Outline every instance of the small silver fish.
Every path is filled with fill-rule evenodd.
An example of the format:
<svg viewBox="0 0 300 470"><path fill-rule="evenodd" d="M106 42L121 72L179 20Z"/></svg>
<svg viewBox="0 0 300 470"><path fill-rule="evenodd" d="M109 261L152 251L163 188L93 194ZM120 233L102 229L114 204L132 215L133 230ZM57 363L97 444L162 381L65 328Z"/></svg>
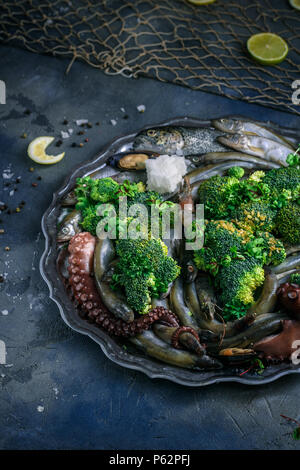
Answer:
<svg viewBox="0 0 300 470"><path fill-rule="evenodd" d="M205 127L201 128L175 127L163 127L161 128L154 128L143 131L137 135L134 141L133 148L140 151L146 151L146 150L163 154L176 154L184 156L212 152L224 151L225 147L217 142L216 138L223 134L215 129Z"/></svg>
<svg viewBox="0 0 300 470"><path fill-rule="evenodd" d="M224 162L228 161L232 161L233 166L240 162L248 162L257 163L258 167L267 169L276 168L280 167L280 165L266 160L265 159L244 153L231 151L225 152L212 152L207 154L190 156L186 157L189 160L196 166L201 166L211 164Z"/></svg>
<svg viewBox="0 0 300 470"><path fill-rule="evenodd" d="M79 223L81 219L81 212L77 210L74 210L65 217L59 229L59 231L57 237L57 242L61 243L62 242L66 242L70 240L73 236L82 231L80 227Z"/></svg>
<svg viewBox="0 0 300 470"><path fill-rule="evenodd" d="M287 166L286 159L291 150L288 146L263 137L258 136L235 134L225 134L225 135L218 137L218 141L227 146L236 150L252 155L263 158L266 160L272 161L283 166Z"/></svg>
<svg viewBox="0 0 300 470"><path fill-rule="evenodd" d="M295 150L293 144L283 137L279 135L273 131L261 125L254 122L235 119L225 118L220 118L222 119L213 120L212 123L215 128L223 132L233 134L237 134L254 135L266 138L288 146L291 150Z"/></svg>
<svg viewBox="0 0 300 470"><path fill-rule="evenodd" d="M61 204L64 207L75 206L75 205L77 202L77 198L74 191L71 191L62 199Z"/></svg>

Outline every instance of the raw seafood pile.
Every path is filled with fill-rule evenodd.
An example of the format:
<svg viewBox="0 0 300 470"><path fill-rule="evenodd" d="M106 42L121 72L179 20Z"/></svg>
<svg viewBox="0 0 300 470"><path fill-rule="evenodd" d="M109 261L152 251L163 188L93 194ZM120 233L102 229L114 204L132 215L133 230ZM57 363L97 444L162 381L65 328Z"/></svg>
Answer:
<svg viewBox="0 0 300 470"><path fill-rule="evenodd" d="M256 123L232 119L221 119L212 122L212 128L166 127L146 130L136 136L132 150L112 156L107 163L120 172L101 179L88 177L78 178L76 188L63 200L57 240L62 245L58 265L66 286L84 317L114 335L123 337L148 355L164 362L184 368L211 369L255 362L259 357L266 361L290 360L294 341L300 338L300 172L297 137L292 135L282 137L273 131ZM158 212L160 226L164 215L178 202L182 208L188 203L193 211L194 204L203 204L205 212L204 246L193 251L185 249L187 240L163 239L161 232L154 238L148 218L144 225L136 214L117 219L116 227L111 221L115 219L108 209L101 213L98 208L106 203L117 210L120 198L126 196L128 207L141 203L149 215L154 206ZM180 165L180 174L167 168L158 164L160 155L171 155L170 160L184 159L190 172L182 179L184 166ZM139 223L138 230L144 235L142 239L123 238L132 222ZM148 159L153 176L158 175L149 188L144 184ZM114 237L98 238L99 224ZM168 173L180 182L175 185L168 185ZM136 172L141 178L130 178ZM166 188L172 188L172 193L166 194ZM121 178L124 171L129 178Z"/></svg>

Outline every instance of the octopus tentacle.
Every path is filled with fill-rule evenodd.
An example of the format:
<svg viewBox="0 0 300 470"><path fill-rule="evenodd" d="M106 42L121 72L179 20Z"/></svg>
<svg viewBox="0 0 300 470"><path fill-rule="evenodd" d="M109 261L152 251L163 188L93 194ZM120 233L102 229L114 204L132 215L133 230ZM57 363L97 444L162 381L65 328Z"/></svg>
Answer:
<svg viewBox="0 0 300 470"><path fill-rule="evenodd" d="M290 315L294 317L295 319L300 320L300 287L298 284L288 283L288 282L280 285L277 291L277 295L282 306L286 308Z"/></svg>
<svg viewBox="0 0 300 470"><path fill-rule="evenodd" d="M290 359L292 354L296 350L295 342L300 340L300 322L295 320L282 320L282 330L279 334L266 337L254 344L253 349L258 352L262 354L266 359L271 360L278 360L282 361L286 359Z"/></svg>
<svg viewBox="0 0 300 470"><path fill-rule="evenodd" d="M94 249L95 251L96 238L88 232L83 232L74 236L69 244L69 265L68 270L70 275L69 281L73 295L78 304L86 314L89 320L104 328L111 334L124 337L133 336L148 328L156 321L160 320L171 326L179 327L179 323L174 313L164 307L158 306L152 310L147 314L140 317L129 323L115 317L103 304L92 276Z"/></svg>
<svg viewBox="0 0 300 470"><path fill-rule="evenodd" d="M172 337L172 346L178 349L179 348L180 348L179 342L179 338L182 333L187 332L191 333L196 339L196 340L200 342L200 341L199 337L197 333L193 328L184 326L181 326L177 328Z"/></svg>

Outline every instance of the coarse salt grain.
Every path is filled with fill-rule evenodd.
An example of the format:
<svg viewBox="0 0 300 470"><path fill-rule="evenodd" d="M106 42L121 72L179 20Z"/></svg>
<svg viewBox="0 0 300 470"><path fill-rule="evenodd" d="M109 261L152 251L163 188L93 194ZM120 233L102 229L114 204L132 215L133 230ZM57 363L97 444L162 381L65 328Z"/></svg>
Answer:
<svg viewBox="0 0 300 470"><path fill-rule="evenodd" d="M177 188L178 184L182 181L182 177L186 174L187 168L185 160L183 157L179 157L175 155L170 156L166 155L162 155L154 159L149 159L146 161L147 181L147 189L156 191L162 194L174 192Z"/></svg>

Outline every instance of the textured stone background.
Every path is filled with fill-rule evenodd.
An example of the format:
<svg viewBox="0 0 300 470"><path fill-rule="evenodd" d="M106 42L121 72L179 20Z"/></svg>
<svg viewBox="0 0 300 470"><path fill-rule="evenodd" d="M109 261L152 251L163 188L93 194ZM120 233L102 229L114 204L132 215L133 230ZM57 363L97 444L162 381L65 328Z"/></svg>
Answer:
<svg viewBox="0 0 300 470"><path fill-rule="evenodd" d="M296 418L300 416L299 401L300 382L298 376L290 376L263 387L248 387L235 384L220 385L194 390L160 380L150 380L141 373L123 369L108 360L97 345L88 338L72 332L61 320L56 306L48 297L48 290L39 273L39 262L44 246L40 225L42 215L52 200L52 195L75 165L91 157L115 136L133 131L138 127L182 115L206 118L230 114L243 114L252 118L272 120L284 126L299 127L300 118L292 115L147 79L131 80L121 77L110 77L84 64L75 62L68 77L63 74L68 62L2 46L0 50L0 78L7 84L7 104L0 107L0 199L14 209L23 200L27 201L24 210L18 214L0 214L6 233L0 236L0 273L5 275L5 282L0 285L0 337L7 345L7 365L0 365L0 449L299 449L300 443L289 436L293 428L280 418L281 413ZM87 118L93 123L101 120L101 127L95 126L88 131L89 142L82 148L70 148L73 141L80 142L79 135L66 141L61 148L67 151L65 159L56 166L37 167L33 174L27 170L32 164L26 156L26 148L29 141L39 135L59 135L65 116L75 130L74 119ZM5 169L22 178L17 192L10 196L13 186L4 186L8 179L1 179ZM140 115L135 107L141 104L146 105L146 112ZM125 108L129 118L125 121L121 107ZM118 120L116 126L111 126L110 119ZM24 132L28 134L27 140L19 138ZM23 114L26 109L33 111L30 115ZM38 182L38 188L31 187L32 182ZM6 245L12 248L8 253L4 249ZM37 176L42 176L42 181L37 181Z"/></svg>

